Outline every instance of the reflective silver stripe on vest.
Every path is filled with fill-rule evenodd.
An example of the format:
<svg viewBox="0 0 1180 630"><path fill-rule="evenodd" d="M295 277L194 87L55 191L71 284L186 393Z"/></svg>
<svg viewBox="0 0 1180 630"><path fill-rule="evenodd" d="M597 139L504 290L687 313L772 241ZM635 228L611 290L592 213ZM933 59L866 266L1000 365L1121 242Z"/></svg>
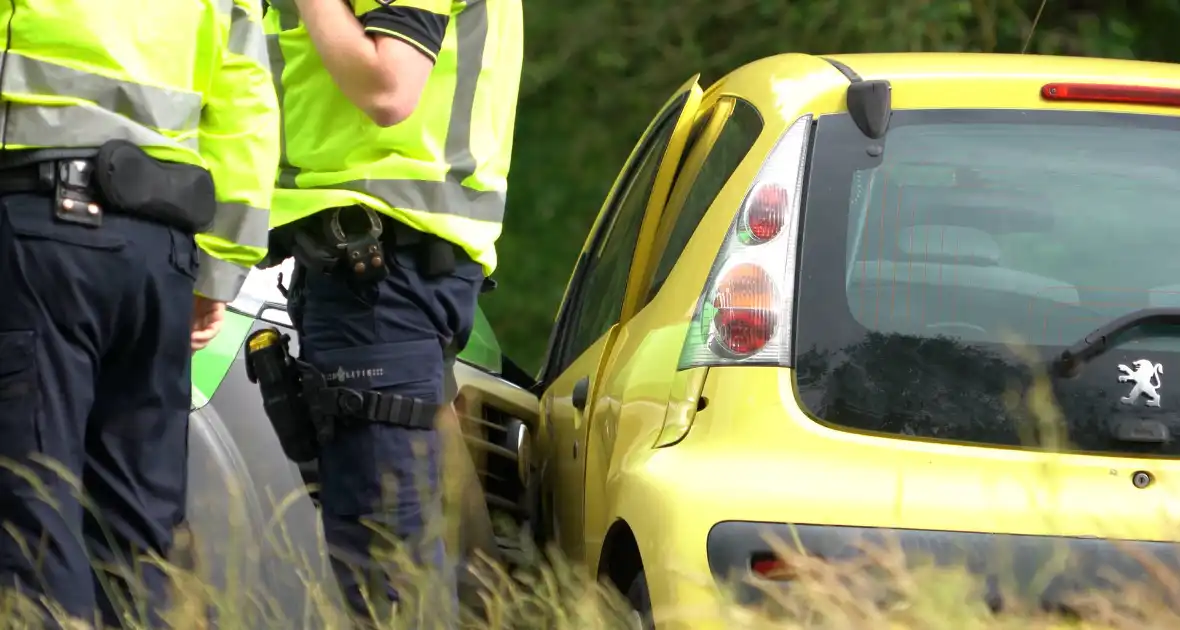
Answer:
<svg viewBox="0 0 1180 630"><path fill-rule="evenodd" d="M468 0L465 9L458 15L456 28L458 40L456 81L445 149L445 155L450 168L449 177L460 183L475 172L476 162L471 150L471 126L478 82L482 68L489 27L486 0Z"/></svg>
<svg viewBox="0 0 1180 630"><path fill-rule="evenodd" d="M451 215L489 222L502 222L505 210L505 193L501 191L480 191L464 186L461 182L474 173L477 166L471 147L471 127L477 87L488 35L489 25L485 0L467 0L467 7L456 16L457 50L457 75L445 147L445 157L450 168L445 180L438 182L403 179L375 179L359 180L321 187L358 191L377 197L396 208ZM290 165L284 144L278 186L296 190L295 177L299 170ZM270 35L272 59L276 60L275 74L277 83L284 69L276 35ZM288 29L288 16L293 15L285 10L281 15L282 29ZM278 7L279 2L272 2L272 6ZM292 18L297 26L297 18Z"/></svg>
<svg viewBox="0 0 1180 630"><path fill-rule="evenodd" d="M196 130L199 124L203 99L200 94L140 84L111 78L36 59L12 52L0 54L4 65L0 91L7 95L69 96L93 102L100 108L120 115L142 126L161 130L183 132Z"/></svg>
<svg viewBox="0 0 1180 630"><path fill-rule="evenodd" d="M219 202L217 208L213 224L205 233L225 239L233 243L249 247L265 248L268 244L269 213L265 210L241 203Z"/></svg>
<svg viewBox="0 0 1180 630"><path fill-rule="evenodd" d="M279 34L266 34L267 47L272 68L272 75L278 101L281 105L285 103L285 91L282 78L285 67L285 61L279 41ZM285 120L280 129L280 158L277 184L279 188L295 189L298 170L290 164L287 149ZM271 11L278 11L281 31L287 31L299 27L299 12L293 0L270 0Z"/></svg>
<svg viewBox="0 0 1180 630"><path fill-rule="evenodd" d="M198 261L200 268L200 273L194 288L194 292L214 300L229 302L236 298L245 282L249 269L217 258L209 254L201 248L198 253Z"/></svg>
<svg viewBox="0 0 1180 630"><path fill-rule="evenodd" d="M234 4L231 11L231 24L228 45L228 50L232 53L245 56L254 60L263 65L268 71L270 70L267 49L266 35L260 23L253 21L248 10L238 4Z"/></svg>
<svg viewBox="0 0 1180 630"><path fill-rule="evenodd" d="M198 147L197 137L193 136L181 141L170 139L148 128L127 123L126 119L117 114L107 110L89 106L39 106L10 103L8 108L0 108L0 126L3 130L3 140L6 147L22 146L45 147L94 147L112 139L123 139L142 146L180 147L196 151Z"/></svg>
<svg viewBox="0 0 1180 630"><path fill-rule="evenodd" d="M447 214L481 221L502 222L505 211L505 193L501 191L480 191L464 186L452 175L445 181L397 180L363 180L348 182L330 187L367 193L383 200L391 206L397 208Z"/></svg>

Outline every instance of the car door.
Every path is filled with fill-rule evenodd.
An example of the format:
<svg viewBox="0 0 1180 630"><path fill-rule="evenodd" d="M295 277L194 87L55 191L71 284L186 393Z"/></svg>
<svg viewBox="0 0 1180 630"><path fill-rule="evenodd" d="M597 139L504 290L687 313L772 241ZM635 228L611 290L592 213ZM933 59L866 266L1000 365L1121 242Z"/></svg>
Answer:
<svg viewBox="0 0 1180 630"><path fill-rule="evenodd" d="M591 561L597 559L607 531L616 518L614 490L625 477L626 462L643 460L627 455L651 449L665 424L670 401L696 397L706 368L682 371L676 369L687 330L686 301L683 295L655 301L700 220L726 185L737 191L749 185L746 177L731 177L761 132L762 120L753 106L730 95L715 95L703 103L666 205L656 218L656 228L640 250L647 257L634 265L625 307L612 346L604 356L590 422L584 501L586 552ZM678 286L682 294L697 294L696 287ZM673 430L669 432L669 444L684 433Z"/></svg>
<svg viewBox="0 0 1180 630"><path fill-rule="evenodd" d="M551 491L547 501L553 521L550 533L567 557L577 562L583 558L583 508L587 423L600 373L600 360L612 345L624 306L635 261L644 255L644 235L654 231L702 97L697 75L688 81L666 102L633 151L600 212L569 284L555 328L541 382L546 385L542 400L541 417L547 437L541 473Z"/></svg>

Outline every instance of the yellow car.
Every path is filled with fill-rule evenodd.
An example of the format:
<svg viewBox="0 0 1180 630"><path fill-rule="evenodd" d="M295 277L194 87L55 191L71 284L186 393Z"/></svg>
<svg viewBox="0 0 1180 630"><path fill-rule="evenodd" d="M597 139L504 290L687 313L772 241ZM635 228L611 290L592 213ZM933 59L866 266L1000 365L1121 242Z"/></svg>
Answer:
<svg viewBox="0 0 1180 630"><path fill-rule="evenodd" d="M980 572L1006 548L1024 579L1064 545L1076 563L1069 582L1054 582L1042 592L1047 604L1075 586L1095 584L1098 566L1132 572L1138 566L1113 539L1126 540L1159 557L1171 555L1180 484L1180 395L1172 394L1167 376L1180 370L1180 65L1081 58L966 54L784 55L750 62L703 90L694 76L668 100L639 140L607 198L572 274L537 385L518 389L495 379L473 379L460 385L468 413L507 413L532 427L533 527L571 558L620 588L650 627L725 627L716 613L723 581L773 570L768 536L777 536L826 559L850 553L860 537L885 535L944 559L965 552ZM738 593L754 603L752 586Z"/></svg>

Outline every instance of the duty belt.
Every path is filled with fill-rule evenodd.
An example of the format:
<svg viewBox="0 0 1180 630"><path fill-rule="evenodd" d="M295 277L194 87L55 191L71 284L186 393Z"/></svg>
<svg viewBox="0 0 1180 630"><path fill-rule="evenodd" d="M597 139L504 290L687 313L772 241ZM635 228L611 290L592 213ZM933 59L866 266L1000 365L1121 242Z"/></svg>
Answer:
<svg viewBox="0 0 1180 630"><path fill-rule="evenodd" d="M203 232L213 224L217 206L214 180L208 170L195 165L157 160L135 144L124 140L109 140L96 150L76 149L39 149L23 151L0 151L0 195L39 193L52 195L54 213L58 220L94 227L101 226L105 210L162 224L191 233Z"/></svg>
<svg viewBox="0 0 1180 630"><path fill-rule="evenodd" d="M388 272L386 256L395 249L412 249L425 277L434 277L451 273L456 266L457 246L435 235L423 233L362 205L328 209L272 232L270 246L276 255L270 256L277 261L290 255L313 272L343 271L347 276L359 281L375 281L383 279Z"/></svg>
<svg viewBox="0 0 1180 630"><path fill-rule="evenodd" d="M380 423L408 429L432 430L438 405L394 393L360 390L337 386L328 386L326 377L314 366L291 356L289 349L290 337L272 326L252 332L245 341L245 367L248 380L259 385L264 410L286 455L294 462L309 462L317 456L320 446L333 441L340 425L356 423Z"/></svg>
<svg viewBox="0 0 1180 630"><path fill-rule="evenodd" d="M60 218L73 222L94 225L100 225L105 204L101 203L101 195L93 178L95 167L93 152L73 152L62 150L48 150L4 154L0 161L0 195L28 193L39 194L50 194L54 196L55 210Z"/></svg>
<svg viewBox="0 0 1180 630"><path fill-rule="evenodd" d="M418 399L395 394L333 386L329 386L323 373L301 360L292 360L300 372L304 398L313 421L317 420L321 440L331 439L335 423L352 420L388 424L408 429L427 430L434 428L434 419L438 406L426 403Z"/></svg>

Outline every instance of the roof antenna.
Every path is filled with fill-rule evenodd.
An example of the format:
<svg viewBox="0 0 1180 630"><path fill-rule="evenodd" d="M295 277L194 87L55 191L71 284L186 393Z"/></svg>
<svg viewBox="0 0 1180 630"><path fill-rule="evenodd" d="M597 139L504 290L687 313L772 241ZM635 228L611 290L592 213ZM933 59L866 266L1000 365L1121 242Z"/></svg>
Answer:
<svg viewBox="0 0 1180 630"><path fill-rule="evenodd" d="M1031 26L1030 31L1022 48L1021 54L1025 54L1034 35L1043 11L1047 3L1047 0L1042 0Z"/></svg>

